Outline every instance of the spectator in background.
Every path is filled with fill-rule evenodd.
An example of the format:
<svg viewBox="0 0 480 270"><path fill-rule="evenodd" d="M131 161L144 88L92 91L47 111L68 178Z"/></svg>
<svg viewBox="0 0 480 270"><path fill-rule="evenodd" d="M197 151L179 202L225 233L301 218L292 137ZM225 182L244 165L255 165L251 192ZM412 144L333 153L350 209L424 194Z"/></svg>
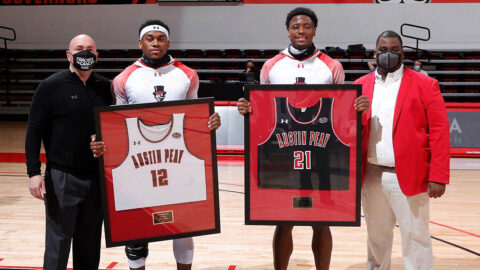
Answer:
<svg viewBox="0 0 480 270"><path fill-rule="evenodd" d="M413 69L418 72L422 73L428 76L428 73L424 70L422 68L422 64L420 60L418 59L416 59L413 63Z"/></svg>
<svg viewBox="0 0 480 270"><path fill-rule="evenodd" d="M367 64L369 68L370 72L374 72L376 69L377 64L376 63L375 61L371 61L367 62Z"/></svg>
<svg viewBox="0 0 480 270"><path fill-rule="evenodd" d="M240 76L240 81L244 82L253 83L259 83L260 79L260 72L256 69L253 61L252 60L248 60L245 65L245 69L244 71Z"/></svg>

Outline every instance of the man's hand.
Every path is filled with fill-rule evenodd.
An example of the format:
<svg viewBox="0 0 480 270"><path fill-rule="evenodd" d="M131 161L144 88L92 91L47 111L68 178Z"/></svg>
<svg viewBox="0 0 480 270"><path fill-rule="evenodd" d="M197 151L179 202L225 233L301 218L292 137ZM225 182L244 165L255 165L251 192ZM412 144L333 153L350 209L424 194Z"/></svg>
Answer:
<svg viewBox="0 0 480 270"><path fill-rule="evenodd" d="M31 195L36 198L42 200L44 200L43 195L47 193L46 192L45 184L43 176L39 174L39 175L32 176L30 179L29 190Z"/></svg>
<svg viewBox="0 0 480 270"><path fill-rule="evenodd" d="M218 129L221 125L221 122L219 114L216 111L214 114L210 116L208 123L208 127L210 130L214 130Z"/></svg>
<svg viewBox="0 0 480 270"><path fill-rule="evenodd" d="M360 112L364 112L368 110L369 109L370 103L367 97L368 96L362 95L355 99L354 106L355 109Z"/></svg>
<svg viewBox="0 0 480 270"><path fill-rule="evenodd" d="M244 98L240 98L237 103L237 108L240 114L244 115L252 112L252 108L249 102Z"/></svg>
<svg viewBox="0 0 480 270"><path fill-rule="evenodd" d="M427 192L430 198L439 198L445 193L446 185L447 184L442 183L432 182L428 182L428 185Z"/></svg>
<svg viewBox="0 0 480 270"><path fill-rule="evenodd" d="M103 155L103 154L106 150L106 147L103 141L95 141L96 139L96 134L92 134L94 135L91 135L91 139L90 148L93 153L94 158L97 158Z"/></svg>

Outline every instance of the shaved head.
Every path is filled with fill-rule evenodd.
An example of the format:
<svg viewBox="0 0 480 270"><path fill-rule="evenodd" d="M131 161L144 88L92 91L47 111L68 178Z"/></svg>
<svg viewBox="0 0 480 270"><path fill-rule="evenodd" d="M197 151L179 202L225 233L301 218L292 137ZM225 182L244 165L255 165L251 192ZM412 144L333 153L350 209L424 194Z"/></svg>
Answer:
<svg viewBox="0 0 480 270"><path fill-rule="evenodd" d="M82 34L75 36L70 42L69 47L69 51L72 51L79 47L83 47L85 49L90 48L96 51L96 44L92 37L88 36L90 35L83 34Z"/></svg>

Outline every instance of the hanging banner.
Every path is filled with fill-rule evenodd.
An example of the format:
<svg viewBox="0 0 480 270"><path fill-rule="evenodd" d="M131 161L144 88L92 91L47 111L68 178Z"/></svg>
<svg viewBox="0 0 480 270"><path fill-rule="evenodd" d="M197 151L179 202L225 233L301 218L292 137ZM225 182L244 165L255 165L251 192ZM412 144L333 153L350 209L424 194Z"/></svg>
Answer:
<svg viewBox="0 0 480 270"><path fill-rule="evenodd" d="M243 0L243 3L248 4L418 4L441 3L456 3L454 4L463 3L480 3L480 0Z"/></svg>

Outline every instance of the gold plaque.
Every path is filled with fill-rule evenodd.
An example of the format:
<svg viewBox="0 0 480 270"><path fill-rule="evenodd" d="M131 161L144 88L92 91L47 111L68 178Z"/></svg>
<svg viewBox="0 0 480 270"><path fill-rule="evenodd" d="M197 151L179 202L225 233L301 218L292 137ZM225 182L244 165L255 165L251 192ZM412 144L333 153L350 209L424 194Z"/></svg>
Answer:
<svg viewBox="0 0 480 270"><path fill-rule="evenodd" d="M153 223L155 225L163 224L168 223L174 222L173 211L171 210L169 211L168 211L152 213Z"/></svg>
<svg viewBox="0 0 480 270"><path fill-rule="evenodd" d="M293 208L307 208L305 209L312 208L313 206L313 204L312 197L293 197Z"/></svg>

